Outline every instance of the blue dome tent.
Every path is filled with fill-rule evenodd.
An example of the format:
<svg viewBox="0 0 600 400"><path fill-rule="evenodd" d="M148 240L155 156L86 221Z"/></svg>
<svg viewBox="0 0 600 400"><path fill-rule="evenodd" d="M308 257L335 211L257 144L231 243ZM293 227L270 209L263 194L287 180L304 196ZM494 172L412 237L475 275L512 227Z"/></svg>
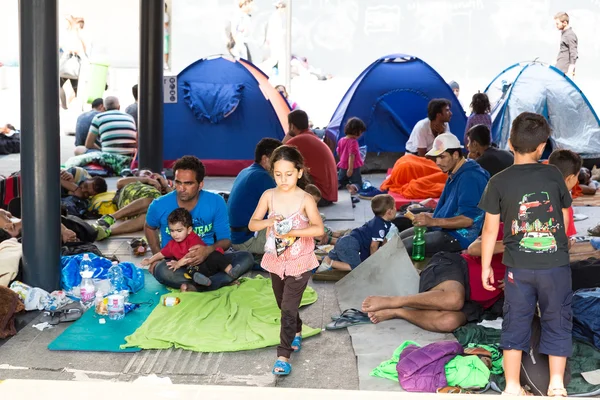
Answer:
<svg viewBox="0 0 600 400"><path fill-rule="evenodd" d="M421 59L409 55L396 54L383 57L375 61L361 73L351 86L336 109L326 130L339 140L344 136L343 128L347 120L352 117L358 117L366 123L367 130L360 140L361 145L366 145L369 153L400 153L405 152L405 145L415 124L427 116L427 106L429 101L435 98L445 98L451 100L453 117L450 122L450 130L462 141L466 123L465 113L450 87L436 71ZM372 155L368 154L367 165ZM391 161L393 166L396 156Z"/></svg>
<svg viewBox="0 0 600 400"><path fill-rule="evenodd" d="M585 160L600 157L600 120L586 97L576 84L561 71L553 66L540 62L535 61L513 64L495 77L485 90L492 106L492 140L502 148L508 148L508 140L513 120L523 112L535 112L545 116L552 128L551 144L554 149L568 149L580 154Z"/></svg>
<svg viewBox="0 0 600 400"><path fill-rule="evenodd" d="M255 146L262 138L269 137L282 140L287 128L287 116L290 110L286 100L270 85L267 77L255 66L244 60L237 61L220 56L196 61L177 75L177 102L164 104L164 165L169 166L177 159L184 155L194 155L202 160L209 175L236 176L244 168L253 162Z"/></svg>

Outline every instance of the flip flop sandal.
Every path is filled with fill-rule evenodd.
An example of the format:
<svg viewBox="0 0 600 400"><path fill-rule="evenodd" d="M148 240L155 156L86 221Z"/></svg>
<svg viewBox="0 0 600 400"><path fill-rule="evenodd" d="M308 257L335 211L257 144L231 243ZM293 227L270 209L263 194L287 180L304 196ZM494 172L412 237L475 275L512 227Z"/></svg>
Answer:
<svg viewBox="0 0 600 400"><path fill-rule="evenodd" d="M446 394L474 394L474 392L455 386L447 386L442 388L438 388L435 393Z"/></svg>
<svg viewBox="0 0 600 400"><path fill-rule="evenodd" d="M519 393L515 395L515 394L508 393L503 391L501 394L501 395L518 396L533 396L533 394L527 391L523 388L521 386Z"/></svg>
<svg viewBox="0 0 600 400"><path fill-rule="evenodd" d="M565 388L555 388L553 389L549 389L547 395L549 397L568 397L568 394Z"/></svg>
<svg viewBox="0 0 600 400"><path fill-rule="evenodd" d="M293 347L298 347L292 351L297 352L298 352L301 350L302 346L302 336L295 336L294 340L293 340L291 345L293 349Z"/></svg>
<svg viewBox="0 0 600 400"><path fill-rule="evenodd" d="M360 199L357 197L351 197L351 200L352 204L355 204L360 202Z"/></svg>
<svg viewBox="0 0 600 400"><path fill-rule="evenodd" d="M353 326L365 324L373 324L368 317L361 317L343 316L332 322L326 325L326 330L338 330Z"/></svg>
<svg viewBox="0 0 600 400"><path fill-rule="evenodd" d="M57 325L63 322L72 322L78 320L83 314L83 309L75 303L71 303L64 306L60 308L55 311L50 312L50 318L49 325Z"/></svg>
<svg viewBox="0 0 600 400"><path fill-rule="evenodd" d="M290 374L292 369L292 368L289 362L281 361L282 360L277 360L274 365L272 372L274 375L281 376L285 376ZM281 369L279 371L275 370L277 369Z"/></svg>
<svg viewBox="0 0 600 400"><path fill-rule="evenodd" d="M342 317L350 316L353 317L364 317L368 318L368 315L360 310L353 308L349 309L344 310L341 314L335 314L331 316L331 320L334 321Z"/></svg>

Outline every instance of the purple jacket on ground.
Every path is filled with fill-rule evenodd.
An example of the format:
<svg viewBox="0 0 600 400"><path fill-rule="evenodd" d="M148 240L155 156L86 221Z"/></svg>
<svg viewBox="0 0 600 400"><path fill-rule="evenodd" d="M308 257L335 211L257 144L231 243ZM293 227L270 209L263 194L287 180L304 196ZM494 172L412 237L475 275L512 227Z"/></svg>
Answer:
<svg viewBox="0 0 600 400"><path fill-rule="evenodd" d="M400 384L403 389L409 392L436 392L436 389L447 386L447 382L445 372L445 365L456 356L463 354L463 348L458 342L452 341L442 341L429 344L421 348L413 345L408 346L400 355L400 360L396 367Z"/></svg>

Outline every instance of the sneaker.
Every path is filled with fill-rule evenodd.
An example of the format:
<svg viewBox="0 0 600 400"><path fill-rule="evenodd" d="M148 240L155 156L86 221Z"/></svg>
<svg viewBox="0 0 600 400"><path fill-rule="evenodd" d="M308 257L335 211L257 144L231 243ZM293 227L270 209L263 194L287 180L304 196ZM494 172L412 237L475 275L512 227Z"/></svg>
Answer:
<svg viewBox="0 0 600 400"><path fill-rule="evenodd" d="M317 269L315 273L320 273L332 270L332 267L330 263L329 264L325 261L325 257L322 262L318 268Z"/></svg>
<svg viewBox="0 0 600 400"><path fill-rule="evenodd" d="M94 224L93 227L97 232L97 236L96 239L97 241L101 241L111 236L111 232L110 228Z"/></svg>
<svg viewBox="0 0 600 400"><path fill-rule="evenodd" d="M96 224L105 228L109 228L116 222L115 218L111 215L108 214L103 216L96 221Z"/></svg>

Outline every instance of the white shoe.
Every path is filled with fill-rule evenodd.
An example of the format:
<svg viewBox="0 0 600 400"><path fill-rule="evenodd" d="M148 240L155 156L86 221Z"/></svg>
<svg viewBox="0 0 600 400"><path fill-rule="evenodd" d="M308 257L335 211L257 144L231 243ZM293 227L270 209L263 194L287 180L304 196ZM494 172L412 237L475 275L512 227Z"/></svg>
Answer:
<svg viewBox="0 0 600 400"><path fill-rule="evenodd" d="M323 260L319 267L317 268L316 273L319 273L328 271L332 270L332 268L331 264L327 264L324 258Z"/></svg>

